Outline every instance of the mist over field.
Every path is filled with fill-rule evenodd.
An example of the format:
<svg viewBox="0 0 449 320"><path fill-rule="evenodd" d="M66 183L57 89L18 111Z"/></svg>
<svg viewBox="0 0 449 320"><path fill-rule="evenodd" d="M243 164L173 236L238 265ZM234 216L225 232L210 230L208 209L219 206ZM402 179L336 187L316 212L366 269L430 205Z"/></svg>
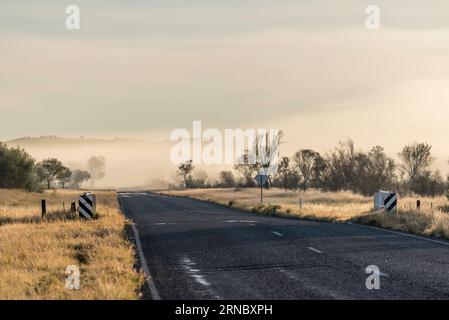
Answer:
<svg viewBox="0 0 449 320"><path fill-rule="evenodd" d="M171 149L176 143L169 140L158 140L131 138L116 138L106 139L77 137L73 138L49 137L28 137L11 140L6 143L11 146L18 146L25 149L29 153L38 161L48 158L58 158L71 169L86 169L88 158L92 156L104 156L106 160L106 176L96 182L96 187L101 188L167 188L170 184L178 186L182 179L177 173L177 165L173 163L170 158ZM316 148L305 139L293 139L293 136L286 133L284 141L280 146L280 156L291 156L298 150L302 148L311 148L323 154L333 149L339 141L328 140L323 142L328 148ZM210 165L200 164L195 166L193 177L206 177L206 181L216 181L221 170L232 170L233 165L225 164L214 164ZM431 168L440 170L443 175L447 175L448 169L447 159L449 155L444 153L444 148L439 148L434 146L432 150L434 161ZM385 147L387 154L398 161L397 154L402 148L395 148L395 144L384 138L379 140L377 144ZM358 144L355 138L355 146L357 150L369 151L375 144ZM89 181L82 186L89 187Z"/></svg>
<svg viewBox="0 0 449 320"><path fill-rule="evenodd" d="M18 146L24 149L38 161L48 158L56 158L60 160L71 169L86 169L87 159L92 156L104 156L106 160L106 176L96 182L96 187L101 188L132 187L140 187L163 188L167 187L169 183L179 183L180 177L176 174L177 166L170 161L170 149L175 143L165 140L158 141L126 138L102 139L80 138L40 137L32 138L28 137L8 141L7 144L14 147ZM222 165L210 166L198 165L194 173L202 175L205 171L212 180L217 177L219 171L230 167ZM83 186L88 187L88 182Z"/></svg>
<svg viewBox="0 0 449 320"><path fill-rule="evenodd" d="M67 166L72 169L85 169L87 164L87 159L93 155L106 157L106 173L105 177L97 182L97 187L127 187L148 185L155 180L159 179L168 180L170 171L176 169L169 163L169 151L170 145L166 142L161 142L119 139L84 139L76 138L72 139L56 138L26 138L9 141L9 145L22 147L38 161L47 158L58 158Z"/></svg>

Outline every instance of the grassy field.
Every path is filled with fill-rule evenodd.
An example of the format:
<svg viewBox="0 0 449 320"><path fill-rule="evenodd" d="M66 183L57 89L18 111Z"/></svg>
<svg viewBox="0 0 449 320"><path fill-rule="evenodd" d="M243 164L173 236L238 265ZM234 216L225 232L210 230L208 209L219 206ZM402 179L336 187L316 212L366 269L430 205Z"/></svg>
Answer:
<svg viewBox="0 0 449 320"><path fill-rule="evenodd" d="M373 198L366 197L349 192L343 192L333 193L310 190L306 192L288 191L273 188L264 192L264 204L279 205L276 215L334 222L346 222L351 221L404 231L418 234L449 238L449 203L446 197L427 198L423 197L399 197L398 212L394 214L390 213L380 213L374 212ZM262 211L258 207L260 200L260 189L254 188L244 189L196 189L160 191L161 193L179 196L186 196L198 199L215 202L220 204L250 211ZM422 203L420 212L416 210L416 199L420 199Z"/></svg>
<svg viewBox="0 0 449 320"><path fill-rule="evenodd" d="M42 194L13 190L0 190L0 299L137 299L143 279L143 275L134 270L135 253L132 245L125 237L125 219L118 209L116 192L97 192L97 211L100 218L94 221L81 221L67 211L71 202L76 202L81 191L50 191ZM66 289L66 268L70 265L78 266L81 274L81 286L79 290ZM48 215L46 219L41 218L40 199L46 199ZM63 202L66 210L63 212Z"/></svg>

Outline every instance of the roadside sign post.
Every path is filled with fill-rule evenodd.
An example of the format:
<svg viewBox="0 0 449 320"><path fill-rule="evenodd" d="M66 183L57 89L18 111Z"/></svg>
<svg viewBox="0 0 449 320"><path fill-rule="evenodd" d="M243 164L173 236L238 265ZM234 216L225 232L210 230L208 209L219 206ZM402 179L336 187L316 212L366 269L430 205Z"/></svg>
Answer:
<svg viewBox="0 0 449 320"><path fill-rule="evenodd" d="M380 191L375 193L374 202L374 209L377 210L384 210L387 212L397 212L398 197L397 193L385 191Z"/></svg>
<svg viewBox="0 0 449 320"><path fill-rule="evenodd" d="M46 207L46 200L44 199L41 200L42 216L42 220L47 212Z"/></svg>
<svg viewBox="0 0 449 320"><path fill-rule="evenodd" d="M268 176L266 173L262 172L255 176L255 179L260 186L260 202L262 205L263 201L263 185L267 182L268 178Z"/></svg>
<svg viewBox="0 0 449 320"><path fill-rule="evenodd" d="M78 204L79 217L86 220L92 220L95 218L96 212L96 200L95 196L91 193L90 192L86 192L80 196Z"/></svg>

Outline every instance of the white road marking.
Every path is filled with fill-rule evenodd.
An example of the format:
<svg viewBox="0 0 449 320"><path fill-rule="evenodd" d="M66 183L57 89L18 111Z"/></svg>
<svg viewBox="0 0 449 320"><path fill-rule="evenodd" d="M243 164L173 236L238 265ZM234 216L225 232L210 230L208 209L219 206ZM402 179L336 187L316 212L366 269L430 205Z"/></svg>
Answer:
<svg viewBox="0 0 449 320"><path fill-rule="evenodd" d="M280 233L275 231L271 231L272 233L280 237L281 237L283 236L284 235Z"/></svg>
<svg viewBox="0 0 449 320"><path fill-rule="evenodd" d="M200 269L192 268L196 265L195 264L189 257L184 257L181 259L181 263L183 267L196 282L202 285L207 287L211 285L210 284L205 278L203 275L199 274L201 271Z"/></svg>
<svg viewBox="0 0 449 320"><path fill-rule="evenodd" d="M308 249L317 253L321 253L319 254L323 253L323 252L315 248L311 247L307 247Z"/></svg>
<svg viewBox="0 0 449 320"><path fill-rule="evenodd" d="M118 192L119 196L123 196L138 195L147 195L147 193L143 193L131 192L119 192L119 194Z"/></svg>
<svg viewBox="0 0 449 320"><path fill-rule="evenodd" d="M228 220L224 222L227 223L248 223L252 224L257 223L256 221L248 220Z"/></svg>
<svg viewBox="0 0 449 320"><path fill-rule="evenodd" d="M205 280L204 276L200 275L193 274L192 276L196 282L197 282L203 285L204 286L210 286L210 283L206 280Z"/></svg>
<svg viewBox="0 0 449 320"><path fill-rule="evenodd" d="M156 223L153 225L166 225L166 223L162 222L160 223Z"/></svg>
<svg viewBox="0 0 449 320"><path fill-rule="evenodd" d="M414 238L427 241L436 243L444 245L449 246L449 242L445 242L427 238L422 237L411 234L385 229L372 226L348 222L348 224L352 225L359 226L376 230L394 234L399 235L406 237Z"/></svg>
<svg viewBox="0 0 449 320"><path fill-rule="evenodd" d="M388 274L382 272L378 273L381 275L379 276L390 277Z"/></svg>
<svg viewBox="0 0 449 320"><path fill-rule="evenodd" d="M291 279L297 281L295 280L299 280L299 278L295 273L284 269L285 268L280 267L278 270L282 273L284 274Z"/></svg>
<svg viewBox="0 0 449 320"><path fill-rule="evenodd" d="M308 282L306 282L302 281L298 274L292 271L279 267L278 270L283 274L292 280L300 283L302 287L306 288L309 290L317 292L321 294L322 295L328 296L333 299L339 300L348 299L348 297L341 296L335 292L331 291L328 287L323 290L323 288L313 286Z"/></svg>

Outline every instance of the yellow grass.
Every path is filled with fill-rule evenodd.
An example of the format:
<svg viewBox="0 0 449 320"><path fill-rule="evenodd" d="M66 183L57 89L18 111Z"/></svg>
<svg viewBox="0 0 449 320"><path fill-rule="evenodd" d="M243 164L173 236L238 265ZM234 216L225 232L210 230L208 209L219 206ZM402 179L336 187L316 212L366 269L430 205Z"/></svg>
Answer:
<svg viewBox="0 0 449 320"><path fill-rule="evenodd" d="M442 237L449 239L449 201L444 197L437 197L433 198L420 196L399 198L398 212L394 214L374 212L373 203L373 198L359 195L349 192L343 192L333 193L314 190L303 191L286 191L279 189L273 188L269 190L263 190L264 204L280 205L277 215L335 222L346 222L351 221L420 234ZM231 205L237 208L250 211L260 203L260 189L254 188L248 188L239 190L233 189L218 189L193 189L160 191L161 193L178 196L185 196L207 201L211 201L227 206ZM416 199L421 199L421 211L416 210Z"/></svg>
<svg viewBox="0 0 449 320"><path fill-rule="evenodd" d="M70 202L76 202L80 191L52 191L42 194L13 190L0 190L0 299L137 299L143 279L142 275L133 268L135 255L132 245L125 238L125 219L118 209L116 192L97 192L97 198L99 219L94 221L82 221L74 218L71 214L62 211L63 201L67 210L70 206ZM81 290L71 290L66 288L66 268L70 265L79 266L81 274ZM41 198L46 198L49 215L45 221L41 220L40 203Z"/></svg>

